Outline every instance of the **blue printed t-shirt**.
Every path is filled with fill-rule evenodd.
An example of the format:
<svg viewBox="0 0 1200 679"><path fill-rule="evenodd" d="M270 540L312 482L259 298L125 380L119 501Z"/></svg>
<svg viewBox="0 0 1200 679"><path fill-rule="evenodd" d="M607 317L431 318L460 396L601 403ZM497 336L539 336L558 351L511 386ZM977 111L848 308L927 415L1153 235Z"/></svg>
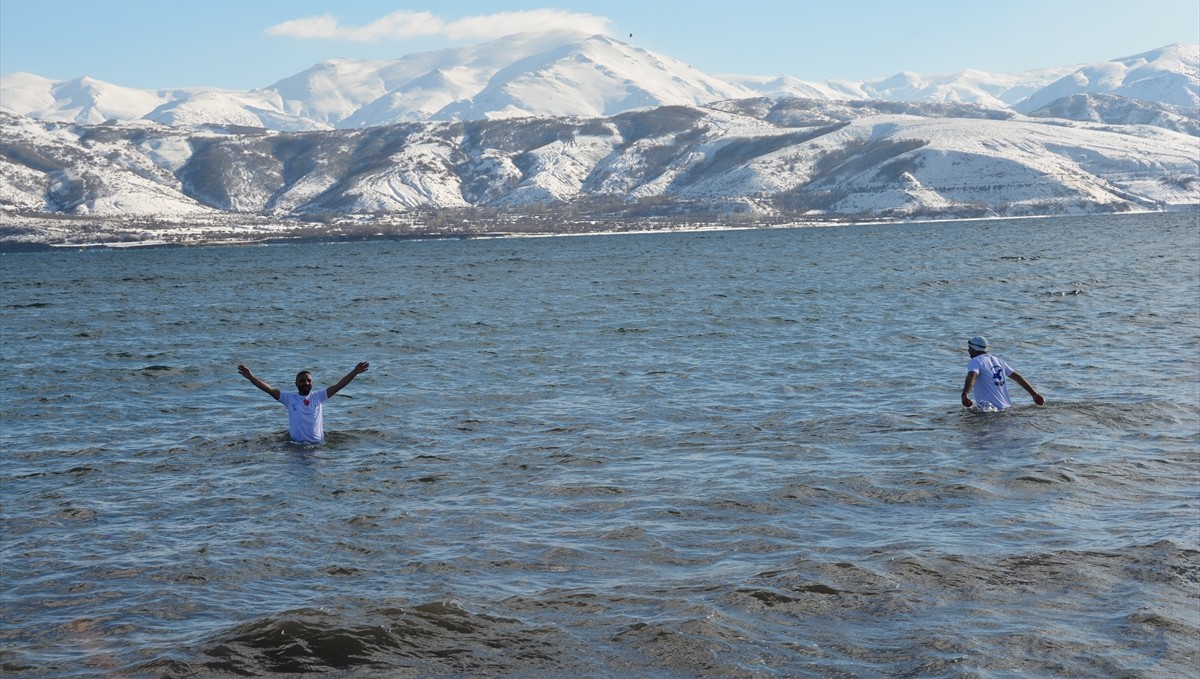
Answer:
<svg viewBox="0 0 1200 679"><path fill-rule="evenodd" d="M1013 371L1003 359L989 354L980 354L971 359L967 368L968 373L973 372L979 373L973 388L974 399L978 408L985 410L1003 410L1012 406L1007 387L1007 377L1011 375Z"/></svg>

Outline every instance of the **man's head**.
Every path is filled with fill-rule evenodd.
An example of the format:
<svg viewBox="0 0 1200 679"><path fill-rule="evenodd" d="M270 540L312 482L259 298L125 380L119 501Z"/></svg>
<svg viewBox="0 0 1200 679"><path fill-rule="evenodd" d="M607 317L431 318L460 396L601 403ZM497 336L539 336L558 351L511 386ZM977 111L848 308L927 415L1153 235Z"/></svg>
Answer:
<svg viewBox="0 0 1200 679"><path fill-rule="evenodd" d="M968 349L972 357L981 354L987 353L989 345L987 339L981 336L975 336L970 339L968 343Z"/></svg>
<svg viewBox="0 0 1200 679"><path fill-rule="evenodd" d="M298 393L303 396L308 395L312 388L313 383L311 373L306 370L298 373L296 377L295 383Z"/></svg>

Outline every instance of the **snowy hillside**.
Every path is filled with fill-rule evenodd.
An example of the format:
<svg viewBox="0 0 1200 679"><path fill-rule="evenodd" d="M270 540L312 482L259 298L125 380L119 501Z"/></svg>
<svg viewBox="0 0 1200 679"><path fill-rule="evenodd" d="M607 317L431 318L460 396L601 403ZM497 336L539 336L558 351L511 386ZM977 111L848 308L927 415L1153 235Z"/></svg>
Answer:
<svg viewBox="0 0 1200 679"><path fill-rule="evenodd" d="M276 96L281 110L317 121L329 127L350 128L431 119L447 106L473 97L483 90L497 73L529 59L536 59L550 51L566 47L570 49L586 43L589 36L567 32L513 35L484 44L409 55L393 61L371 61L344 59L325 62L264 89Z"/></svg>
<svg viewBox="0 0 1200 679"><path fill-rule="evenodd" d="M1110 94L1076 94L1057 99L1047 106L1030 112L1029 116L1126 125L1150 125L1200 137L1200 111L1194 106L1177 106L1165 103L1137 100Z"/></svg>
<svg viewBox="0 0 1200 679"><path fill-rule="evenodd" d="M192 96L200 91L187 90L155 91L127 88L86 77L58 82L27 73L15 73L0 78L0 110L27 115L40 119L90 124L98 124L110 120L131 120L141 118L167 103Z"/></svg>
<svg viewBox="0 0 1200 679"><path fill-rule="evenodd" d="M436 120L470 120L538 116L600 116L663 105L697 105L717 100L751 96L749 90L706 75L682 63L603 36L594 36L583 41L563 46L514 64L496 73L486 87L469 100L460 100L430 117Z"/></svg>
<svg viewBox="0 0 1200 679"><path fill-rule="evenodd" d="M710 76L678 61L605 36L563 32L512 35L485 44L421 53L385 61L342 59L328 61L260 89L244 92L198 88L154 91L126 88L84 77L59 83L21 72L0 77L0 110L41 120L93 124L114 120L149 120L171 125L241 125L283 131L359 128L415 121L479 120L531 116L601 116L664 105L704 105L718 101L765 96L847 101L871 100L971 104L1026 113L1045 108L1059 98L1079 94L1112 94L1135 100L1195 107L1200 103L1200 45L1174 45L1140 55L1079 67L1053 66L1020 74L994 74L971 70L950 74L902 73L862 82L833 78L817 84L785 76Z"/></svg>
<svg viewBox="0 0 1200 679"><path fill-rule="evenodd" d="M994 74L973 70L941 75L927 75L905 72L885 78L856 82L834 79L819 83L806 82L785 76L770 78L751 76L725 75L724 79L740 84L763 96L782 97L820 98L834 100L873 100L919 102L970 103L1005 110L1066 75L1075 71L1077 67L1054 67L1016 74Z"/></svg>
<svg viewBox="0 0 1200 679"><path fill-rule="evenodd" d="M421 223L447 210L490 210L497 214L646 215L706 221L1001 216L1131 211L1200 204L1200 166L1196 137L1151 126L1098 124L1026 117L968 105L874 103L762 98L725 103L720 107L668 106L603 117L414 123L349 130L283 133L243 128L191 130L143 122L89 126L41 122L0 113L0 201L6 238L65 239L37 226L48 217L126 222L150 218L161 224L195 223L220 217L243 223L349 220L387 223L402 215Z"/></svg>
<svg viewBox="0 0 1200 679"><path fill-rule="evenodd" d="M1083 67L1049 85L1016 104L1015 109L1021 112L1029 112L1044 107L1063 97L1079 94L1111 94L1137 100L1156 102L1194 108L1200 107L1200 44L1183 45L1179 44L1137 55Z"/></svg>
<svg viewBox="0 0 1200 679"><path fill-rule="evenodd" d="M109 120L145 119L172 125L244 125L284 131L364 127L422 120L488 119L536 115L608 115L632 109L674 104L694 105L722 99L752 96L750 89L704 74L681 62L603 36L564 32L513 35L485 44L410 55L393 61L330 60L269 86L248 92L214 90L142 91L86 79L57 83L28 74L14 74L1 80L0 110L45 120L96 124Z"/></svg>
<svg viewBox="0 0 1200 679"><path fill-rule="evenodd" d="M1167 209L1200 205L1200 45L1178 45L1082 68L1051 68L1009 76L969 71L939 77L908 73L871 81L808 83L784 76L716 78L669 58L602 36L558 33L517 35L482 45L412 55L390 61L332 60L253 92L128 89L84 78L57 83L31 74L10 74L0 85L0 242L183 238L192 233L330 232L352 224L372 232L441 233L450 219L460 230L590 230L639 220L776 223L790 221L1013 216Z"/></svg>

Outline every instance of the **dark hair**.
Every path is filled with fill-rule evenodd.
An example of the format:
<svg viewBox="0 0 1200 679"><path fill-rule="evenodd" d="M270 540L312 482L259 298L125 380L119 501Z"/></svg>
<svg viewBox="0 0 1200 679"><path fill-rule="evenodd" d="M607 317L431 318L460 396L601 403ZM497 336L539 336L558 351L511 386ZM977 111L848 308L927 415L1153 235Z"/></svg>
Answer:
<svg viewBox="0 0 1200 679"><path fill-rule="evenodd" d="M303 370L299 372L298 372L296 376L296 380L298 381L299 380L301 376L306 374L310 376L311 378L312 373L308 370Z"/></svg>

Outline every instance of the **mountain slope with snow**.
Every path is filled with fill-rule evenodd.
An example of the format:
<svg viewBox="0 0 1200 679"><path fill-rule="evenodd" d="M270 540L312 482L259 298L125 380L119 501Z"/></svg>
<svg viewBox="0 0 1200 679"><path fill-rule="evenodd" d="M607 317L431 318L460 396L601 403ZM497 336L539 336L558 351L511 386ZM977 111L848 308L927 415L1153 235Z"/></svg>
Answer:
<svg viewBox="0 0 1200 679"><path fill-rule="evenodd" d="M1007 109L1048 85L1075 71L1078 67L1067 66L1049 68L1015 74L996 74L973 70L949 74L932 75L903 72L889 77L856 82L834 79L819 83L807 82L785 76L772 78L732 75L722 76L727 80L740 84L763 96L814 98L837 100L873 100L919 102L963 103L976 104L999 109Z"/></svg>
<svg viewBox="0 0 1200 679"><path fill-rule="evenodd" d="M973 71L936 75L902 72L890 77L854 82L834 78L818 84L787 77L711 76L675 60L605 36L556 32L512 35L488 43L409 55L391 61L333 59L265 87L246 92L199 88L172 90L136 90L85 78L57 83L31 74L9 74L0 79L0 110L43 120L92 124L113 120L145 119L172 125L243 125L283 131L357 128L427 120L473 120L534 116L603 116L663 105L703 105L717 101L761 96L849 101L875 100L977 105L1026 113L1045 108L1059 98L1079 94L1112 94L1130 99L1195 108L1200 102L1200 45L1173 45L1135 56L1079 67L1054 67L1010 75Z"/></svg>
<svg viewBox="0 0 1200 679"><path fill-rule="evenodd" d="M1145 210L1200 203L1200 164L1194 136L1150 126L1076 122L1001 114L989 108L939 104L889 104L895 111L845 102L752 99L717 107L669 106L591 118L548 118L413 123L360 129L282 133L249 128L191 130L142 122L91 126L43 122L0 114L0 207L5 225L30 224L50 214L122 221L152 217L167 220L213 218L293 220L383 219L448 210L480 209L520 213L569 210L575 213L686 215L711 222L739 214L747 218L838 219L1038 215Z"/></svg>
<svg viewBox="0 0 1200 679"><path fill-rule="evenodd" d="M283 131L365 127L423 120L481 119L541 115L607 115L637 108L678 104L689 105L752 95L749 89L708 75L678 61L603 36L563 32L512 35L486 44L410 55L391 61L339 59L325 62L267 87L244 93L218 90L142 91L84 79L59 84L24 73L4 77L0 109L44 120L95 124L111 119L145 119L172 125L248 125Z"/></svg>
<svg viewBox="0 0 1200 679"><path fill-rule="evenodd" d="M0 81L0 238L67 239L111 231L125 237L152 223L159 235L178 233L183 224L264 225L342 224L440 223L448 213L471 225L478 216L553 215L594 223L650 217L708 222L1038 215L1166 209L1200 204L1200 76L1200 46L1179 45L1078 69L1047 69L1008 77L969 71L942 77L905 73L875 81L808 83L789 78L714 78L666 57L602 36L559 33L509 36L501 41L383 61L334 60L249 93L201 89L162 91L131 90L83 78L62 83L20 73Z"/></svg>
<svg viewBox="0 0 1200 679"><path fill-rule="evenodd" d="M1191 108L1200 107L1200 44L1176 44L1141 54L1083 67L1048 85L1013 107L1020 112L1029 112L1046 106L1063 97L1079 94L1111 94L1137 100L1156 102Z"/></svg>
<svg viewBox="0 0 1200 679"><path fill-rule="evenodd" d="M0 81L0 110L21 114L40 119L89 124L98 124L111 120L130 120L142 118L162 105L198 94L201 90L165 90L155 91L127 88L86 77L63 81L54 81L26 73L5 75Z"/></svg>
<svg viewBox="0 0 1200 679"><path fill-rule="evenodd" d="M471 98L483 90L497 73L512 65L562 47L586 42L589 36L569 31L508 36L488 43L408 55L392 61L375 61L344 59L328 61L263 89L275 96L282 111L317 121L329 127L359 127L430 119L448 105Z"/></svg>
<svg viewBox="0 0 1200 679"><path fill-rule="evenodd" d="M469 100L459 101L431 116L438 120L470 120L538 116L596 116L611 115L635 109L666 105L697 105L717 100L750 96L749 90L704 74L682 63L603 36L593 36L583 41L567 45L513 64L494 74L486 87Z"/></svg>
<svg viewBox="0 0 1200 679"><path fill-rule="evenodd" d="M1137 100L1109 94L1076 94L1057 99L1045 107L1029 112L1029 116L1124 125L1149 125L1200 137L1200 111L1196 107L1180 106L1163 103Z"/></svg>

